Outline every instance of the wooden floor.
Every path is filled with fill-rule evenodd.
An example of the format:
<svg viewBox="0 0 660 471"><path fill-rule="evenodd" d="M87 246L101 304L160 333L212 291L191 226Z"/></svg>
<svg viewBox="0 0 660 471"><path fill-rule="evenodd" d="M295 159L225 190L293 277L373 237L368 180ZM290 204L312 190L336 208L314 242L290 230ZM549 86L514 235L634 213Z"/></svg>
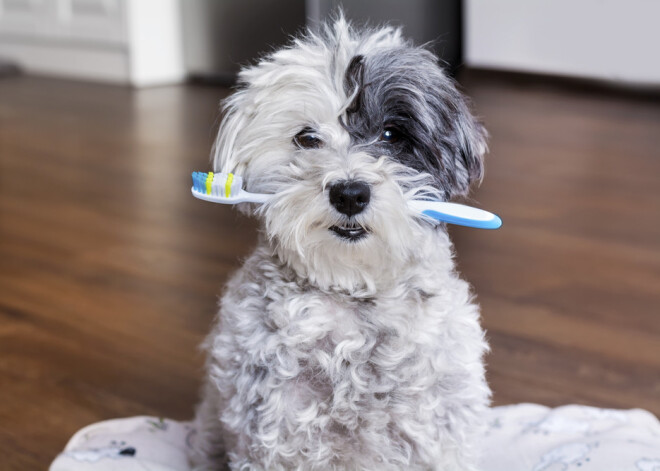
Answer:
<svg viewBox="0 0 660 471"><path fill-rule="evenodd" d="M1 470L43 470L75 430L94 421L148 413L181 419L190 418L196 401L202 357L195 349L209 327L222 284L255 242L255 225L226 208L198 201L189 196L189 171L206 169L218 102L226 90L199 86L155 88L141 91L65 81L18 77L0 80L0 458ZM496 404L535 402L551 405L580 403L619 408L641 407L660 413L660 102L635 97L522 83L473 75L464 83L492 135L486 180L473 199L503 216L504 228L494 232L452 227L461 271L475 287L492 348L487 366Z"/></svg>

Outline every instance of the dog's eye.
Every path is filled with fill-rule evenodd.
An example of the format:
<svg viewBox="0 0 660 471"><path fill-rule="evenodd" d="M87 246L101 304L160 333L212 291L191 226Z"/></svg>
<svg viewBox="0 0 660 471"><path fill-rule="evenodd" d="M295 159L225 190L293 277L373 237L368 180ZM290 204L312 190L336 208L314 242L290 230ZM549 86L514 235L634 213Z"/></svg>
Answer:
<svg viewBox="0 0 660 471"><path fill-rule="evenodd" d="M394 143L398 141L401 136L397 129L390 127L386 127L381 134L379 140L386 143Z"/></svg>
<svg viewBox="0 0 660 471"><path fill-rule="evenodd" d="M306 127L293 137L293 141L295 145L302 149L314 149L319 148L323 146L323 142L313 129Z"/></svg>

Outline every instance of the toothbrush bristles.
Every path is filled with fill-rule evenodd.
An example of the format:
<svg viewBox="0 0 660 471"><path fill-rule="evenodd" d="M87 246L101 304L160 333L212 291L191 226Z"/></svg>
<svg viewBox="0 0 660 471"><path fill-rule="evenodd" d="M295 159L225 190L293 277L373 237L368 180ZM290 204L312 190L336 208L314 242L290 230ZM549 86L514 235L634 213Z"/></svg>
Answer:
<svg viewBox="0 0 660 471"><path fill-rule="evenodd" d="M205 172L192 172L193 188L196 192L209 195L228 198L237 196L242 187L242 178L231 173L227 174L223 173Z"/></svg>

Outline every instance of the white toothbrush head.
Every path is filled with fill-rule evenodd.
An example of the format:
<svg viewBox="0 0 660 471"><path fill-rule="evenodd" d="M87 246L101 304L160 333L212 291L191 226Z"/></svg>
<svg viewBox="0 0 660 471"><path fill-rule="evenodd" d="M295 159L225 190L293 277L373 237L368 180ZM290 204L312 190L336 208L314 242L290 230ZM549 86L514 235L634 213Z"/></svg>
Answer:
<svg viewBox="0 0 660 471"><path fill-rule="evenodd" d="M245 202L264 203L272 196L262 194L250 193L242 189L243 181L242 177L231 173L197 172L193 172L192 177L193 185L191 189L192 193L196 198L212 202L227 204L235 204Z"/></svg>

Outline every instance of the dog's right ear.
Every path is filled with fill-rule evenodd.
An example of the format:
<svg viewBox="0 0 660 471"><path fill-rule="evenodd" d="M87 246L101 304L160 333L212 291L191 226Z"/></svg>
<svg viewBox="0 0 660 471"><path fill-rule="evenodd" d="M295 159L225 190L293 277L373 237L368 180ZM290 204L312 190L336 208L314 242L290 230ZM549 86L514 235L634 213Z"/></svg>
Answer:
<svg viewBox="0 0 660 471"><path fill-rule="evenodd" d="M245 89L236 92L224 100L222 106L223 116L213 148L211 156L213 172L244 174L244 165L241 165L240 158L240 149L243 138L243 131L246 127L248 122L247 109L245 102L247 98Z"/></svg>

